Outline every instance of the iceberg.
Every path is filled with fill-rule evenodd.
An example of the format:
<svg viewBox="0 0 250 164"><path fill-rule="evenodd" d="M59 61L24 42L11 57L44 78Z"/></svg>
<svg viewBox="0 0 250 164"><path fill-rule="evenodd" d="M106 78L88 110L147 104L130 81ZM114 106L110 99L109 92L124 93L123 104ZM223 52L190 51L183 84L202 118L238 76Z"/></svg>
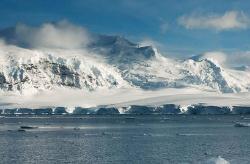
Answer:
<svg viewBox="0 0 250 164"><path fill-rule="evenodd" d="M229 164L231 163L220 156L219 156L215 158L211 158L208 160L201 163L205 164Z"/></svg>
<svg viewBox="0 0 250 164"><path fill-rule="evenodd" d="M233 126L238 127L250 127L250 123L240 122L235 122L235 125Z"/></svg>

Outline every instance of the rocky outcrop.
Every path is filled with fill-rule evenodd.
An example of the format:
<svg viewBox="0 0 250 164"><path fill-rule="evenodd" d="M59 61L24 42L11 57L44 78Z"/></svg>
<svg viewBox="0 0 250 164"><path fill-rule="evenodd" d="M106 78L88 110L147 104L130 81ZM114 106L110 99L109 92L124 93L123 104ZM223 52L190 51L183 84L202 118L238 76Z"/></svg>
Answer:
<svg viewBox="0 0 250 164"><path fill-rule="evenodd" d="M196 105L192 105L187 108L188 110L184 113L189 114L198 114L196 115L205 114L230 114L231 112L230 108L228 107L212 106Z"/></svg>

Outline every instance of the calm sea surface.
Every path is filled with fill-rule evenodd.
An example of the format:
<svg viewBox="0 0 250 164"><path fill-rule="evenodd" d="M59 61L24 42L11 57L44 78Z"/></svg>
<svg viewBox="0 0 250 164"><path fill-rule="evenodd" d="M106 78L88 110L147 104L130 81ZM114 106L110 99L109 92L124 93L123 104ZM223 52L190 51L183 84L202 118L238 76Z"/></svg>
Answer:
<svg viewBox="0 0 250 164"><path fill-rule="evenodd" d="M31 164L46 164L79 163L83 164L124 163L128 164L139 163L145 164L146 163L168 163L173 164L178 163L207 163L218 160L235 164L250 164L250 127L240 128L234 127L234 121L250 122L250 116L234 116L230 115L220 116L216 115L210 116L173 115L133 116L119 116L79 116L75 117L67 116L35 117L10 117L0 118L0 163L7 164ZM28 126L37 126L37 129L29 129L23 132L17 130L23 125Z"/></svg>

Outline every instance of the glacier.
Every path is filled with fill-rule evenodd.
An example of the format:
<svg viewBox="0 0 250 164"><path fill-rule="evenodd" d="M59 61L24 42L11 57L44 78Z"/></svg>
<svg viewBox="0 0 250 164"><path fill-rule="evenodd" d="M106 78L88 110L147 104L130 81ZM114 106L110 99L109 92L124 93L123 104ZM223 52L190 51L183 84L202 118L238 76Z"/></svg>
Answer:
<svg viewBox="0 0 250 164"><path fill-rule="evenodd" d="M0 115L116 115L118 114L141 115L162 114L160 115L179 114L204 115L210 115L217 114L215 115L236 114L250 114L250 106L214 106L203 104L195 104L187 106L184 108L178 105L172 104L165 104L160 106L154 105L155 106L139 105L132 105L124 107L108 106L100 106L87 108L81 107L75 107L72 111L72 108L62 107L37 108L18 108L4 109L0 109Z"/></svg>

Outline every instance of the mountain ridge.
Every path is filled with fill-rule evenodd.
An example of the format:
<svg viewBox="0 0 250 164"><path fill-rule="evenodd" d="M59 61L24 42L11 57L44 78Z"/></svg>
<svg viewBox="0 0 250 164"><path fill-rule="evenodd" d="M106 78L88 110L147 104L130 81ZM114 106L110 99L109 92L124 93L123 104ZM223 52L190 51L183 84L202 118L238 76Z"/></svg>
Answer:
<svg viewBox="0 0 250 164"><path fill-rule="evenodd" d="M93 91L98 88L137 87L147 90L152 90L164 88L172 88L195 87L201 89L208 89L223 93L249 92L250 88L249 73L242 70L239 77L239 71L224 68L213 60L206 58L195 57L183 60L177 60L165 57L158 52L157 49L151 46L142 46L131 42L123 37L117 36L96 35L95 39L83 50L75 50L61 49L57 50L51 49L31 49L8 45L1 46L1 53L0 86L1 90L6 91L17 91L21 92L25 90L34 90L34 92L41 91L48 89L52 89L55 87L64 87Z"/></svg>

